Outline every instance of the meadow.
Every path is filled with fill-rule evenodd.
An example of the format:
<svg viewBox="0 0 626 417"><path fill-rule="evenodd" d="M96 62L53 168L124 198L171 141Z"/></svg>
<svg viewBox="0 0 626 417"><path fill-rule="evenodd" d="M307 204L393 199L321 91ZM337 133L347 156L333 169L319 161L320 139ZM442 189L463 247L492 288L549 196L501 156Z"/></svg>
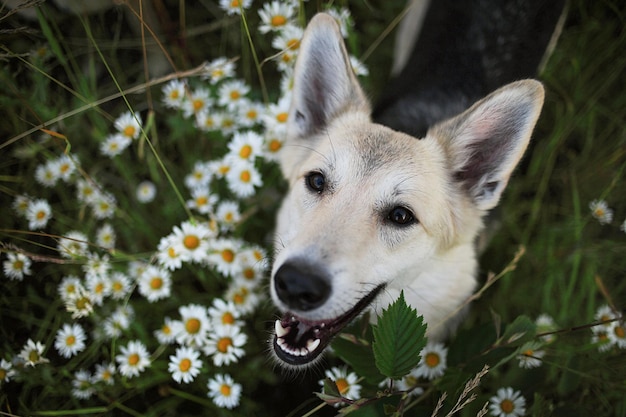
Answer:
<svg viewBox="0 0 626 417"><path fill-rule="evenodd" d="M271 361L267 343L277 314L267 292L272 253L274 216L286 188L275 160L282 144L289 101L291 74L303 28L317 10L330 10L342 24L355 70L374 100L386 86L395 26L404 6L395 2L201 1L163 0L139 7L133 2L88 14L63 11L52 2L28 1L22 9L0 8L0 237L0 416L128 415L301 416L348 414L356 416L479 416L626 416L626 198L624 180L626 165L626 12L619 0L570 0L562 35L537 77L546 87L546 102L529 150L506 190L498 212L499 226L481 257L480 283L468 316L454 338L441 345L426 342L418 313L398 301L374 328L361 318L336 342L322 364L297 376L281 370ZM381 341L390 340L412 347L400 353Z"/></svg>

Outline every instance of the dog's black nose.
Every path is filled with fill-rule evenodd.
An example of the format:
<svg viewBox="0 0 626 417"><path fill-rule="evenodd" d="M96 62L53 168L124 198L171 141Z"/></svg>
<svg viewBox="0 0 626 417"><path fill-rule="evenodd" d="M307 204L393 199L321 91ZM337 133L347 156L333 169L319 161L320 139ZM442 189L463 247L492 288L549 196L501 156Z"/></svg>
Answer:
<svg viewBox="0 0 626 417"><path fill-rule="evenodd" d="M274 278L274 284L275 290L280 300L285 303L288 307L295 310L306 311L311 310L320 306L328 299L331 291L329 280L325 274L309 265L293 263L285 263L277 271Z"/></svg>

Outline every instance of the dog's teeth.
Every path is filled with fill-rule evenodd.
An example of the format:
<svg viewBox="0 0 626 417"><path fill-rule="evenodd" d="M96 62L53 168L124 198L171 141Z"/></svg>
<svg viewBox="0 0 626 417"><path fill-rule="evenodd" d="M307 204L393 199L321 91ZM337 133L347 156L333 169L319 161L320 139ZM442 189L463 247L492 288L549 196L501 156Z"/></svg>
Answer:
<svg viewBox="0 0 626 417"><path fill-rule="evenodd" d="M306 348L308 351L309 352L313 352L320 344L320 339L310 339L307 341L307 345Z"/></svg>
<svg viewBox="0 0 626 417"><path fill-rule="evenodd" d="M282 338L283 337L289 333L289 328L287 327L288 328L283 327L280 321L281 320L276 320L275 323L275 331L276 335L278 338Z"/></svg>

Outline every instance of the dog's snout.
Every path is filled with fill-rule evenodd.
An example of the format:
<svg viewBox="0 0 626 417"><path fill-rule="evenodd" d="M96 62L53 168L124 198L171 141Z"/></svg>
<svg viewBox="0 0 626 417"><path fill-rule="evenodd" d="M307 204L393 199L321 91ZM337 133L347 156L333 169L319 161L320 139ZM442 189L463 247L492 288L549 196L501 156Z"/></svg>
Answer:
<svg viewBox="0 0 626 417"><path fill-rule="evenodd" d="M326 274L307 265L300 265L293 263L286 263L279 268L274 277L274 285L277 296L283 302L291 309L303 311L307 311L312 310L322 305L328 298L331 292L331 287Z"/></svg>

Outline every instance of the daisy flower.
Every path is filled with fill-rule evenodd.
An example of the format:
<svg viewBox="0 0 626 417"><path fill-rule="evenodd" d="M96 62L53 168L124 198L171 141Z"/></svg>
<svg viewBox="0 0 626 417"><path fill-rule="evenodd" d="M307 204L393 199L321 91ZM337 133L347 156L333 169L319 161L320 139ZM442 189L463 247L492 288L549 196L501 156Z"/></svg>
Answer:
<svg viewBox="0 0 626 417"><path fill-rule="evenodd" d="M185 221L179 226L173 227L173 234L177 243L176 248L179 252L180 256L183 261L189 261L197 263L206 261L208 257L209 245L209 240L213 238L215 234L208 225L198 222L195 224L189 221Z"/></svg>
<svg viewBox="0 0 626 417"><path fill-rule="evenodd" d="M244 10L250 7L252 0L220 0L220 6L228 15L241 14L241 10Z"/></svg>
<svg viewBox="0 0 626 417"><path fill-rule="evenodd" d="M74 378L72 382L72 388L71 392L74 397L80 399L87 399L91 397L95 392L95 388L93 387L92 378L91 374L85 370L79 370L74 374Z"/></svg>
<svg viewBox="0 0 626 417"><path fill-rule="evenodd" d="M136 195L137 200L141 203L149 203L153 201L156 196L157 190L155 184L150 181L143 181L137 186Z"/></svg>
<svg viewBox="0 0 626 417"><path fill-rule="evenodd" d="M394 380L393 382L394 390L405 391L411 396L419 396L424 393L424 389L420 385L420 377L416 375L416 369L414 369L400 380ZM389 379L385 379L379 386L384 387L389 385Z"/></svg>
<svg viewBox="0 0 626 417"><path fill-rule="evenodd" d="M138 290L140 294L147 298L150 303L155 302L161 299L168 298L171 294L171 288L172 282L170 273L168 270L151 265L146 268L146 270L139 276L138 283Z"/></svg>
<svg viewBox="0 0 626 417"><path fill-rule="evenodd" d="M49 163L45 163L47 164L40 165L36 168L35 173L35 178L37 182L46 187L50 187L54 186L59 179L57 173Z"/></svg>
<svg viewBox="0 0 626 417"><path fill-rule="evenodd" d="M195 126L199 129L205 132L209 132L217 130L219 128L218 121L214 115L216 113L210 113L206 111L203 111L196 114L195 122Z"/></svg>
<svg viewBox="0 0 626 417"><path fill-rule="evenodd" d="M255 192L255 188L263 186L263 183L261 175L252 163L247 161L239 160L231 164L231 168L226 175L226 179L230 190L237 196L240 198L244 198L252 196Z"/></svg>
<svg viewBox="0 0 626 417"><path fill-rule="evenodd" d="M82 283L78 277L71 275L63 278L61 282L58 287L58 292L60 296L63 301L74 295L83 288Z"/></svg>
<svg viewBox="0 0 626 417"><path fill-rule="evenodd" d="M241 215L239 211L239 207L238 203L234 201L227 200L219 203L216 210L216 219L220 225L220 228L224 231L232 230L239 222L241 219Z"/></svg>
<svg viewBox="0 0 626 417"><path fill-rule="evenodd" d="M273 1L264 4L262 9L258 12L261 19L261 23L259 26L259 32L263 34L273 31L278 31L285 27L295 15L295 6L288 2Z"/></svg>
<svg viewBox="0 0 626 417"><path fill-rule="evenodd" d="M221 179L225 177L227 173L231 170L231 167L233 162L233 158L223 158L219 160L212 161L208 164L208 168L210 171L216 178Z"/></svg>
<svg viewBox="0 0 626 417"><path fill-rule="evenodd" d="M29 206L31 201L30 197L26 195L18 195L15 199L12 204L12 207L17 214L25 217Z"/></svg>
<svg viewBox="0 0 626 417"><path fill-rule="evenodd" d="M1 359L0 362L0 382L9 382L11 378L15 375L15 370L13 369L13 365L11 362L4 360L6 359Z"/></svg>
<svg viewBox="0 0 626 417"><path fill-rule="evenodd" d="M520 354L518 355L519 365L522 368L529 369L538 367L542 365L542 359L545 355L545 351L541 350L542 344L537 342L530 342L523 345L520 350Z"/></svg>
<svg viewBox="0 0 626 417"><path fill-rule="evenodd" d="M37 199L30 203L26 212L26 218L29 222L28 226L30 230L37 230L42 229L46 226L48 222L51 217L51 209L49 204L46 200L42 199Z"/></svg>
<svg viewBox="0 0 626 417"><path fill-rule="evenodd" d="M426 378L430 380L434 379L443 375L447 366L446 362L447 354L447 348L441 343L433 343L429 342L422 351L420 361L416 370L416 376Z"/></svg>
<svg viewBox="0 0 626 417"><path fill-rule="evenodd" d="M535 320L537 334L553 332L558 329L552 317L546 314L542 314ZM545 343L553 343L556 339L556 334L549 334L547 335L541 336L541 340Z"/></svg>
<svg viewBox="0 0 626 417"><path fill-rule="evenodd" d="M187 207L191 209L196 211L201 214L209 214L212 210L213 206L217 203L218 199L216 195L212 194L209 187L198 187L191 190L191 199L186 202Z"/></svg>
<svg viewBox="0 0 626 417"><path fill-rule="evenodd" d="M117 130L120 133L129 139L137 139L141 132L141 125L142 123L140 115L137 113L128 111L119 116L114 122L114 126Z"/></svg>
<svg viewBox="0 0 626 417"><path fill-rule="evenodd" d="M181 316L181 321L174 322L174 332L176 336L176 340L179 344L183 344L189 346L201 346L205 343L206 336L209 330L210 323L207 314L207 310L205 307L195 304L191 304L189 305L179 307L179 312Z"/></svg>
<svg viewBox="0 0 626 417"><path fill-rule="evenodd" d="M193 189L205 187L209 187L212 175L212 172L210 163L198 161L194 165L192 171L185 178L184 182L188 189Z"/></svg>
<svg viewBox="0 0 626 417"><path fill-rule="evenodd" d="M66 182L70 180L72 175L76 170L76 164L74 160L68 155L63 155L55 160L51 161L51 168L57 173L57 177Z"/></svg>
<svg viewBox="0 0 626 417"><path fill-rule="evenodd" d="M169 357L170 361L168 365L168 371L172 374L172 378L179 383L187 383L192 382L199 373L202 366L202 362L199 358L199 353L194 349L187 347L180 347L176 349L176 354Z"/></svg>
<svg viewBox="0 0 626 417"><path fill-rule="evenodd" d="M367 76L369 75L369 71L365 65L357 58L353 56L349 56L351 67L356 76Z"/></svg>
<svg viewBox="0 0 626 417"><path fill-rule="evenodd" d="M615 345L621 349L626 349L626 328L623 322L615 321L612 325L607 333L611 344Z"/></svg>
<svg viewBox="0 0 626 417"><path fill-rule="evenodd" d="M239 280L235 280L229 287L226 292L224 298L228 301L232 301L236 307L242 314L246 314L252 312L260 302L258 295L253 290L253 286L246 282L242 282Z"/></svg>
<svg viewBox="0 0 626 417"><path fill-rule="evenodd" d="M265 160L277 162L279 158L279 151L283 148L285 136L284 133L279 133L275 131L266 130L264 134L264 151L263 153Z"/></svg>
<svg viewBox="0 0 626 417"><path fill-rule="evenodd" d="M35 342L31 339L28 339L27 343L22 349L18 356L19 359L23 360L25 366L34 366L38 364L47 363L50 361L43 357L43 353L45 346L39 341Z"/></svg>
<svg viewBox="0 0 626 417"><path fill-rule="evenodd" d="M216 374L214 378L209 379L208 384L208 395L216 405L223 408L232 409L239 405L242 389L241 385L235 382L229 374Z"/></svg>
<svg viewBox="0 0 626 417"><path fill-rule="evenodd" d="M184 101L182 106L184 117L190 117L201 112L207 112L212 103L209 90L203 88L199 88L191 92L187 100Z"/></svg>
<svg viewBox="0 0 626 417"><path fill-rule="evenodd" d="M230 110L234 110L238 109L242 102L246 100L246 96L250 91L250 87L241 80L230 80L221 84L218 89L218 104L226 107Z"/></svg>
<svg viewBox="0 0 626 417"><path fill-rule="evenodd" d="M261 122L261 117L264 112L265 107L260 103L255 102L251 101L243 102L239 108L239 124L243 127L252 127L257 124Z"/></svg>
<svg viewBox="0 0 626 417"><path fill-rule="evenodd" d="M246 282L253 286L257 286L263 278L263 273L265 269L265 259L257 259L258 249L243 249L239 255L239 261L242 267L242 270L240 276Z"/></svg>
<svg viewBox="0 0 626 417"><path fill-rule="evenodd" d="M221 57L214 60L207 65L208 76L207 77L213 85L214 84L226 78L234 77L235 73L235 67L234 62L224 57ZM244 0L245 2L249 0Z"/></svg>
<svg viewBox="0 0 626 417"><path fill-rule="evenodd" d="M600 224L608 224L612 222L613 216L613 210L609 208L607 202L604 200L594 200L590 202L589 207L591 211L593 217L597 219Z"/></svg>
<svg viewBox="0 0 626 417"><path fill-rule="evenodd" d="M102 382L107 385L113 385L115 381L114 380L114 376L116 371L114 363L105 363L101 364L95 364L95 370L94 374L92 378L93 383Z"/></svg>
<svg viewBox="0 0 626 417"><path fill-rule="evenodd" d="M344 367L333 367L325 372L326 377L332 380L336 385L338 390L342 397L354 400L360 399L360 393L361 387L357 382L359 377L353 372L348 372L347 367L343 366ZM324 384L324 380L320 380L319 382L322 387Z"/></svg>
<svg viewBox="0 0 626 417"><path fill-rule="evenodd" d="M215 239L211 244L210 253L208 256L207 263L214 266L217 270L217 271L226 276L231 276L241 272L241 265L238 261L237 254L240 250L241 244L238 240L232 239L221 238L219 239Z"/></svg>
<svg viewBox="0 0 626 417"><path fill-rule="evenodd" d="M216 125L219 129L223 135L229 135L237 131L239 127L238 121L235 118L235 114L228 112L215 112L213 115Z"/></svg>
<svg viewBox="0 0 626 417"><path fill-rule="evenodd" d="M525 407L526 405L526 401L519 391L514 391L511 387L503 388L498 390L495 396L491 397L489 406L492 416L513 417L523 416L526 411Z"/></svg>
<svg viewBox="0 0 626 417"><path fill-rule="evenodd" d="M102 248L107 249L114 249L116 240L116 235L113 228L110 223L106 223L96 230L96 244Z"/></svg>
<svg viewBox="0 0 626 417"><path fill-rule="evenodd" d="M160 329L153 332L160 344L171 344L175 342L175 337L174 328L176 327L173 320L168 317L165 317L164 322Z"/></svg>
<svg viewBox="0 0 626 417"><path fill-rule="evenodd" d="M115 300L123 300L127 296L130 291L131 287L131 282L128 276L121 272L117 271L109 275L108 279L109 283L109 293L111 297Z"/></svg>
<svg viewBox="0 0 626 417"><path fill-rule="evenodd" d="M74 356L85 349L86 335L82 327L79 324L75 323L73 324L64 324L62 328L57 332L55 340L55 347L61 356L68 358Z"/></svg>
<svg viewBox="0 0 626 417"><path fill-rule="evenodd" d="M266 130L274 132L277 134L285 134L291 102L291 97L288 95L279 99L277 103L271 104L269 105L266 113L263 118Z"/></svg>
<svg viewBox="0 0 626 417"><path fill-rule="evenodd" d="M261 155L262 151L263 138L260 135L253 131L247 131L240 133L236 133L228 144L229 154L234 158L246 161L253 162L257 156Z"/></svg>
<svg viewBox="0 0 626 417"><path fill-rule="evenodd" d="M126 377L132 377L137 376L147 368L150 364L149 354L145 346L142 342L136 340L128 343L127 345L120 348L120 354L115 357L116 361L118 364L118 369L120 374Z"/></svg>
<svg viewBox="0 0 626 417"><path fill-rule="evenodd" d="M81 232L77 231L71 231L64 236L65 237L60 238L57 247L57 249L62 257L69 258L87 255L88 239L86 235Z"/></svg>
<svg viewBox="0 0 626 417"><path fill-rule="evenodd" d="M233 302L224 300L219 298L213 299L213 305L208 308L208 314L213 326L236 326L240 327L244 324L239 319L241 314Z"/></svg>
<svg viewBox="0 0 626 417"><path fill-rule="evenodd" d="M94 276L103 276L107 275L111 267L109 255L100 256L99 254L89 253L87 256L87 261L82 267L87 277Z"/></svg>
<svg viewBox="0 0 626 417"><path fill-rule="evenodd" d="M603 353L609 351L613 346L612 340L609 335L609 331L604 329L598 330L597 331L595 326L592 330L593 330L593 334L591 340L592 344L598 345L598 351Z"/></svg>
<svg viewBox="0 0 626 417"><path fill-rule="evenodd" d="M162 89L163 97L163 101L166 107L171 108L178 109L182 108L183 102L185 99L186 89L186 82L179 80L172 80L165 85Z"/></svg>
<svg viewBox="0 0 626 417"><path fill-rule="evenodd" d="M97 193L90 205L92 209L94 215L97 219L101 220L113 217L114 213L116 209L116 200L113 194L109 193Z"/></svg>
<svg viewBox="0 0 626 417"><path fill-rule="evenodd" d="M71 317L75 319L88 316L93 312L93 307L94 303L92 294L82 286L77 286L75 293L68 293L67 298L65 298L65 306L67 311L71 313Z"/></svg>
<svg viewBox="0 0 626 417"><path fill-rule="evenodd" d="M295 63L300 44L303 34L303 29L300 27L292 24L288 24L281 31L272 41L272 46L282 52L276 57L278 63L278 70L285 71L292 67Z"/></svg>
<svg viewBox="0 0 626 417"><path fill-rule="evenodd" d="M131 143L132 139L127 137L120 133L116 133L114 134L108 135L100 145L100 151L102 155L112 158L122 153Z"/></svg>
<svg viewBox="0 0 626 417"><path fill-rule="evenodd" d="M129 328L131 321L134 317L134 311L128 305L128 308L118 307L109 317L104 320L103 328L102 329L107 337L112 339L119 337L123 334L123 331Z"/></svg>
<svg viewBox="0 0 626 417"><path fill-rule="evenodd" d="M9 279L14 280L23 280L24 275L31 275L31 261L26 255L19 253L15 253L11 252L7 254L7 259L3 263L3 267L4 273Z"/></svg>
<svg viewBox="0 0 626 417"><path fill-rule="evenodd" d="M88 181L83 179L79 179L76 183L77 187L77 197L80 202L87 204L91 204L99 193L97 184L92 181Z"/></svg>
<svg viewBox="0 0 626 417"><path fill-rule="evenodd" d="M227 326L219 325L214 328L204 346L203 349L204 354L213 358L213 363L217 366L227 365L238 362L241 357L245 355L243 347L247 341L247 335L241 332L240 327L229 325Z"/></svg>
<svg viewBox="0 0 626 417"><path fill-rule="evenodd" d="M171 234L162 238L161 239L157 247L157 260L161 266L171 271L178 269L182 267L183 258L181 256L182 250L177 236Z"/></svg>

